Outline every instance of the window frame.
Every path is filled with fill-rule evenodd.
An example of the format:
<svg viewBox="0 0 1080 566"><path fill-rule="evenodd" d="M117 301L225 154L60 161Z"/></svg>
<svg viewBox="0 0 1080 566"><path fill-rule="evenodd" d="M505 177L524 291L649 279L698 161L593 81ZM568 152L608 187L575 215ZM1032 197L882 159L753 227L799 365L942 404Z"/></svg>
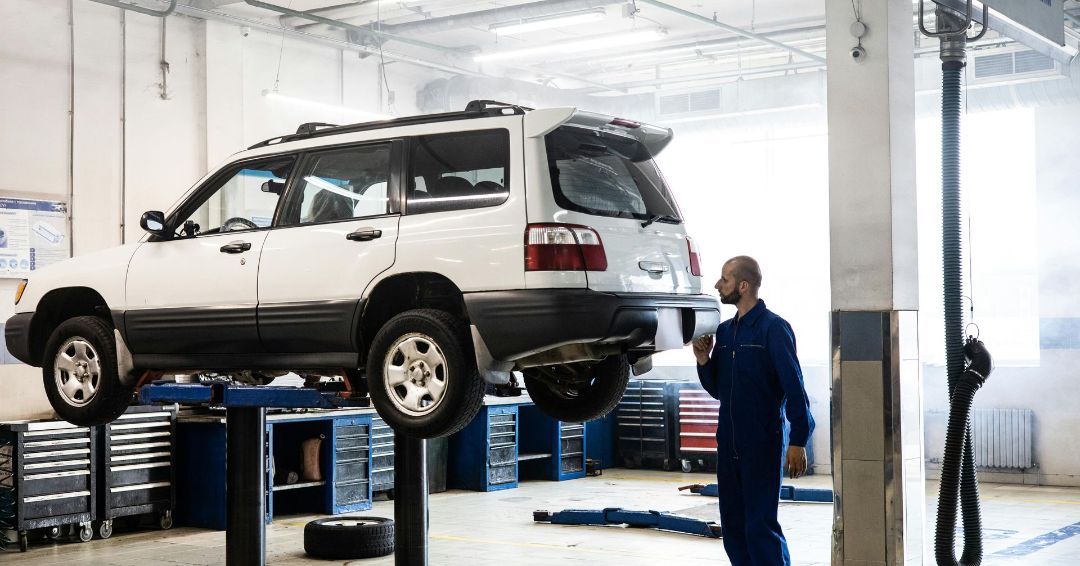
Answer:
<svg viewBox="0 0 1080 566"><path fill-rule="evenodd" d="M492 127L472 130L464 130L415 135L407 138L404 154L404 173L400 194L402 215L417 215L434 214L496 208L506 205L510 200L513 168L512 133L509 127ZM501 203L485 206L456 208L434 211L415 211L411 213L408 209L409 201L408 194L412 183L415 178L413 153L418 144L418 138L430 138L456 136L479 133L500 133L506 135L506 171L504 188L506 192L506 197Z"/></svg>
<svg viewBox="0 0 1080 566"><path fill-rule="evenodd" d="M321 146L304 150L299 155L298 164L284 190L281 201L270 226L273 229L283 229L298 228L389 217L400 215L403 207L402 175L405 155L403 139L396 138L381 139ZM299 171L305 171L317 156L324 153L363 148L373 146L390 146L390 154L388 162L389 172L387 183L387 195L389 212L383 214L354 217L316 222L308 222L284 223L294 212L298 215L303 202Z"/></svg>
<svg viewBox="0 0 1080 566"><path fill-rule="evenodd" d="M287 194L296 176L297 165L301 163L301 152L290 151L279 153L255 156L235 161L223 166L210 178L201 185L166 217L165 226L168 236L151 235L147 242L183 240L227 234L242 234L272 229ZM293 158L293 165L277 203L269 226L222 232L199 234L192 237L177 237L175 233L179 227L178 223L186 219L223 188L224 184L233 178L241 170L251 165L289 157Z"/></svg>

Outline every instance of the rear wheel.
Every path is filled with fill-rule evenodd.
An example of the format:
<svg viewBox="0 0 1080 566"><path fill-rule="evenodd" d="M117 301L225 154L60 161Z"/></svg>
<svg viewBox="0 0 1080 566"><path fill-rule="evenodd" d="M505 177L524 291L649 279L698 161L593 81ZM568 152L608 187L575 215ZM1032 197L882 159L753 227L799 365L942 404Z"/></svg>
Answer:
<svg viewBox="0 0 1080 566"><path fill-rule="evenodd" d="M612 355L599 362L583 362L526 369L523 373L525 384L531 398L538 408L555 419L566 422L584 422L603 417L616 406L624 393L630 376L630 367L625 355Z"/></svg>
<svg viewBox="0 0 1080 566"><path fill-rule="evenodd" d="M108 423L120 416L130 404L133 389L120 383L116 359L116 349L112 329L103 319L92 316L81 316L66 320L58 326L46 344L42 367L44 388L53 408L62 419L79 426L93 426Z"/></svg>
<svg viewBox="0 0 1080 566"><path fill-rule="evenodd" d="M467 425L480 409L484 394L484 383L478 373L467 330L463 322L446 312L432 309L417 309L404 312L390 319L379 331L372 342L367 367L370 395L378 413L394 430L418 438L436 438L450 435Z"/></svg>

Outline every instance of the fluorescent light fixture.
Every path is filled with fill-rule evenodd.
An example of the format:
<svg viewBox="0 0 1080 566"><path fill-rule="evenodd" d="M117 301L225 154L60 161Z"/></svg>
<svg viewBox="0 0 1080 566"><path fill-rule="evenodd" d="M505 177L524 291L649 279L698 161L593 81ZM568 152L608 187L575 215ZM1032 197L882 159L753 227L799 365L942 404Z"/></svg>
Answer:
<svg viewBox="0 0 1080 566"><path fill-rule="evenodd" d="M488 30L494 33L505 35L519 34L548 29L573 26L598 21L604 19L606 13L603 7L591 10L580 12L567 13L535 18L526 18L492 24Z"/></svg>
<svg viewBox="0 0 1080 566"><path fill-rule="evenodd" d="M566 54L610 48L658 41L666 37L666 33L659 29L649 29L617 34L534 47L480 54L474 57L474 62L481 62L498 61L528 57L552 53L561 53Z"/></svg>
<svg viewBox="0 0 1080 566"><path fill-rule="evenodd" d="M383 120L392 118L392 116L380 113L369 112L355 109L340 105L328 104L291 96L281 94L273 90L265 90L261 93L269 100L285 103L320 111L329 112L343 112L355 116L360 119L369 120Z"/></svg>

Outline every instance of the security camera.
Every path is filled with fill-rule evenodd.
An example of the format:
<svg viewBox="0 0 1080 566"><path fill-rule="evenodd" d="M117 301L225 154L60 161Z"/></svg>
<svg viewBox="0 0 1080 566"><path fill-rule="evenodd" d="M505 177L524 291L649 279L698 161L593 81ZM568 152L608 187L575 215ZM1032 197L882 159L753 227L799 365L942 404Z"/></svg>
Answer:
<svg viewBox="0 0 1080 566"><path fill-rule="evenodd" d="M859 62L863 60L866 56L866 50L861 46L857 46L851 49L850 54L854 61Z"/></svg>

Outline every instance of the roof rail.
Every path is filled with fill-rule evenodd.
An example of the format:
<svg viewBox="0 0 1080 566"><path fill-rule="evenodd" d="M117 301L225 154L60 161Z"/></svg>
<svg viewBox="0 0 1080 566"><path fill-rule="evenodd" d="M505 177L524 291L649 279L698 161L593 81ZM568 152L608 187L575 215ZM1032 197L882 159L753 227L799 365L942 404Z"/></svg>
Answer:
<svg viewBox="0 0 1080 566"><path fill-rule="evenodd" d="M248 150L310 138L388 128L392 127L466 119L515 115L521 115L533 109L517 105L488 100L475 100L468 103L464 111L420 115L397 118L379 121L337 126L330 124L313 122L300 125L295 134L289 134L273 137L250 146Z"/></svg>

